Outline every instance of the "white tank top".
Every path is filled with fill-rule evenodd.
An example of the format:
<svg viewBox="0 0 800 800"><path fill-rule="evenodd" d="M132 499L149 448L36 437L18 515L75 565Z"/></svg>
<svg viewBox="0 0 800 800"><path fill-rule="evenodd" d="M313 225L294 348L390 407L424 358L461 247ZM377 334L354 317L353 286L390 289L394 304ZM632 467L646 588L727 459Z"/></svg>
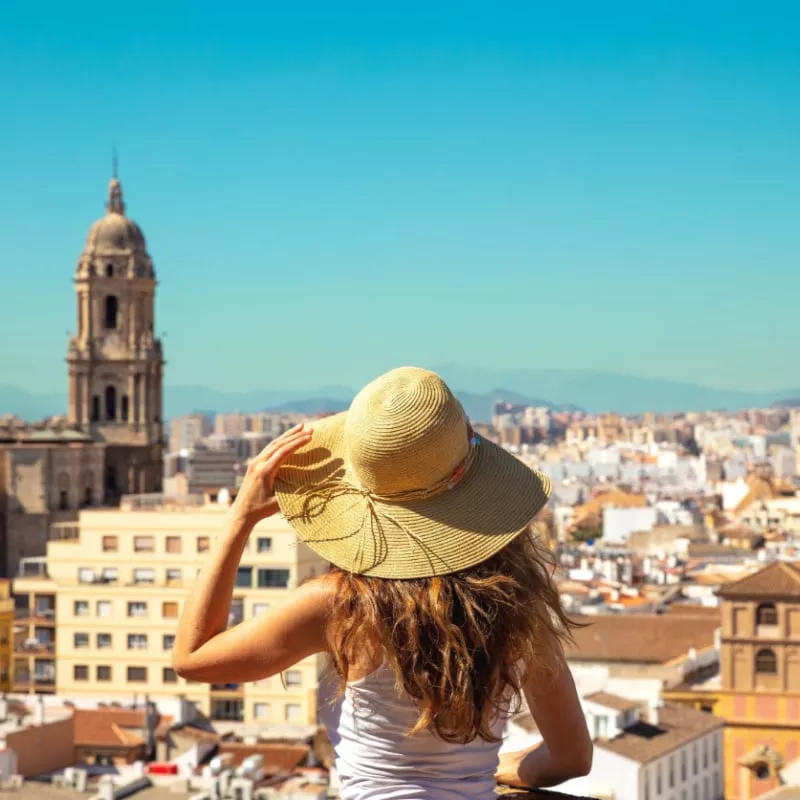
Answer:
<svg viewBox="0 0 800 800"><path fill-rule="evenodd" d="M500 743L488 743L479 738L465 745L447 743L428 731L411 736L407 733L417 720L417 710L412 700L397 690L393 671L386 663L363 679L347 683L343 698L330 702L336 691L329 678L321 680L318 705L320 720L326 727L335 752L335 764L341 785L340 800L489 800L495 797L494 774L497 766ZM499 718L493 731L497 737L502 735L505 719Z"/></svg>

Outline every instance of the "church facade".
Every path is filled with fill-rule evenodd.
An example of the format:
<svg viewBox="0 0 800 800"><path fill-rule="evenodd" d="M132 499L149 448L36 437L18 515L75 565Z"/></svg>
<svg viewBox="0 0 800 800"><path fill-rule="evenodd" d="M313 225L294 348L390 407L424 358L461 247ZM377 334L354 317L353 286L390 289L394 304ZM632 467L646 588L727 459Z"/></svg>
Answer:
<svg viewBox="0 0 800 800"><path fill-rule="evenodd" d="M141 229L125 215L122 187L116 176L110 182L105 215L91 226L75 272L76 326L68 346L68 414L31 425L12 418L0 419L0 575L17 576L22 558L43 557L55 523L75 521L80 508L117 505L123 494L161 492L163 465L163 359L161 343L154 333L155 272Z"/></svg>

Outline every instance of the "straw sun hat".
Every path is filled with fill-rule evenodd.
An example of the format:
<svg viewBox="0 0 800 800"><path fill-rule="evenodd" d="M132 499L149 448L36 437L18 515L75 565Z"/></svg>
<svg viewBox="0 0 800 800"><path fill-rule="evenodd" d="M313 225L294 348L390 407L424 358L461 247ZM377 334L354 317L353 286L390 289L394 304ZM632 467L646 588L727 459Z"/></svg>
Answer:
<svg viewBox="0 0 800 800"><path fill-rule="evenodd" d="M512 455L473 432L461 405L438 374L407 366L382 375L359 392L348 411L316 421L311 441L288 460L275 480L275 495L283 513L302 540L327 561L349 572L391 579L410 579L457 572L489 559L522 532L548 500L551 488L547 477L529 468Z"/></svg>

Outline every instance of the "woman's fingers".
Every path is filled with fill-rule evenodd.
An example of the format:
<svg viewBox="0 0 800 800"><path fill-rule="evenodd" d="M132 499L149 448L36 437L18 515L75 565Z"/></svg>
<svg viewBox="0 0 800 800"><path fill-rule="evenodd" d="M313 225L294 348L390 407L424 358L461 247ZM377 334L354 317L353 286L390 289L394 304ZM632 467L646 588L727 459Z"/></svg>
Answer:
<svg viewBox="0 0 800 800"><path fill-rule="evenodd" d="M266 460L262 468L266 473L271 473L278 469L283 462L294 452L309 441L311 441L313 430L304 430L299 435L289 438L273 451Z"/></svg>
<svg viewBox="0 0 800 800"><path fill-rule="evenodd" d="M305 432L304 423L300 424L282 434L278 437L267 444L255 458L254 461L261 463L265 462L274 452L286 442L292 441L302 436Z"/></svg>

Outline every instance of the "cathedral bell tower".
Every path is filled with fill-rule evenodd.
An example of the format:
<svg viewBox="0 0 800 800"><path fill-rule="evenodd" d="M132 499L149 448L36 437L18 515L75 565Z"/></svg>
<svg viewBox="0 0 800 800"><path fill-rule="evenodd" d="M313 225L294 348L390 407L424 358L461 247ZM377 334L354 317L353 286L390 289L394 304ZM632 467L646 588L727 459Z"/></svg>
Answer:
<svg viewBox="0 0 800 800"><path fill-rule="evenodd" d="M67 361L69 369L68 418L72 426L107 444L106 499L123 493L159 490L161 482L162 406L163 360L161 342L154 336L154 303L156 280L152 262L141 229L126 216L121 185L115 174L109 185L106 215L91 225L75 274L77 302L77 333L70 338Z"/></svg>

